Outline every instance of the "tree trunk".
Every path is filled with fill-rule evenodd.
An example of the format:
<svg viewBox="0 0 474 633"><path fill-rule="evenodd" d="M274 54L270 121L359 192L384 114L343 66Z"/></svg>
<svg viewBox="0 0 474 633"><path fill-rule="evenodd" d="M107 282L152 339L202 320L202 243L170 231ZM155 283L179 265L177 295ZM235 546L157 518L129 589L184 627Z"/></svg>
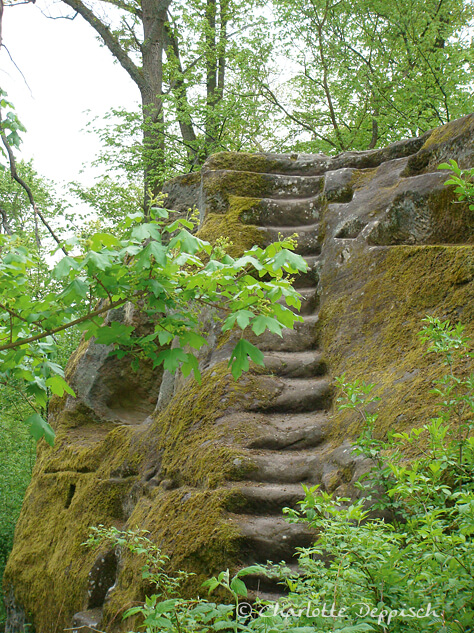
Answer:
<svg viewBox="0 0 474 633"><path fill-rule="evenodd" d="M165 139L163 103L163 51L165 43L165 25L167 13L171 0L142 0L141 4L144 38L142 49L143 72L144 84L140 89L142 103L144 123L143 140L144 145L145 209L146 215L151 201L160 193L165 177Z"/></svg>
<svg viewBox="0 0 474 633"><path fill-rule="evenodd" d="M217 0L207 0L206 9L206 93L207 100L206 102L205 133L205 152L206 157L212 151L212 147L215 142L215 109L217 86L217 62L216 29Z"/></svg>
<svg viewBox="0 0 474 633"><path fill-rule="evenodd" d="M185 81L184 81L180 50L178 38L170 25L166 23L165 27L166 43L167 54L173 54L175 58L177 76L171 80L171 88L175 94L176 102L176 112L181 134L186 150L189 162L193 166L199 162L197 140L190 114L190 110Z"/></svg>

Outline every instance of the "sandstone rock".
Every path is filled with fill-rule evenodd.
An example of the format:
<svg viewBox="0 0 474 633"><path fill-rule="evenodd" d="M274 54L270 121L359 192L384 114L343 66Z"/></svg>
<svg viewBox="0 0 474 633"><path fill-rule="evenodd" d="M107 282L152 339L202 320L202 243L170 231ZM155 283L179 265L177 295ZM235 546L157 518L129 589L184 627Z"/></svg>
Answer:
<svg viewBox="0 0 474 633"><path fill-rule="evenodd" d="M233 240L233 254L282 233L298 232L309 270L294 281L305 294L304 321L293 331L251 339L265 352L267 371L255 370L235 383L226 368L233 338L222 338L213 314L202 314L209 331L209 347L199 357L204 379L201 388L189 379L164 377L143 365L137 376L109 356L107 347L83 343L71 359L67 374L79 395L76 401L68 397L53 400L50 415L58 437L55 448L40 445L33 479L26 496L4 582L11 632L21 630L27 618L43 633L51 633L69 627L102 625L118 631L117 614L125 604L144 597L139 561L81 547L90 526L100 524L145 529L171 558L171 569L188 568L197 574L184 590L194 596L204 578L224 568L279 558L291 559L294 546L310 544L315 535L281 520L281 506L294 505L303 494L300 483L344 495L356 493L353 485L370 464L350 450L361 423L353 412L335 410L330 379L345 372L350 379L362 378L374 383L384 405L375 430L381 438L389 429L404 430L424 422L434 414L427 390L444 369L425 355L416 334L426 313L466 323L468 333L474 334L474 256L472 216L443 183L448 175L437 170L438 163L454 157L463 167L474 166L474 114L418 138L399 142L386 148L337 156L218 154L209 159L200 175L182 176L167 185L168 203L182 213L199 204L202 221L200 237L213 239L221 234ZM278 599L279 585L262 585L257 577L254 590ZM147 322L125 312L111 318L135 319L136 327L147 328Z"/></svg>

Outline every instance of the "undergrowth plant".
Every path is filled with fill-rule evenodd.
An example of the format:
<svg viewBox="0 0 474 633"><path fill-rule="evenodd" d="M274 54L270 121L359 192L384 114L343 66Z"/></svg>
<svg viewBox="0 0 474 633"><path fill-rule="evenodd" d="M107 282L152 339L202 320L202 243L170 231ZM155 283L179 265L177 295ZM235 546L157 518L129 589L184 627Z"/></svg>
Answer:
<svg viewBox="0 0 474 633"><path fill-rule="evenodd" d="M474 417L474 377L464 370L473 357L463 327L427 317L419 337L429 344L427 353L438 355L447 368L445 376L437 382L433 391L438 401L433 417L424 425L409 432L393 433L386 442L373 438L376 419L372 386L360 381L349 383L343 378L337 381L341 391L340 407L358 411L362 422L361 434L354 446L355 453L371 459L374 467L361 484L364 494L357 500L332 496L318 487L303 487L305 495L297 510L285 509L290 521L308 523L319 535L313 547L298 549L299 573L292 572L286 565L254 566L241 570L233 577L226 571L203 583L210 591L220 588L229 592L231 604L221 604L202 599L184 600L179 597L180 581L186 576L181 573L171 584L163 569L165 559L143 534L97 528L91 543L104 538L145 556L144 579L153 579L157 591L142 604L127 611L124 617L142 615L142 629L149 633L169 631L179 633L229 631L277 633L290 630L295 633L319 633L324 631L394 633L472 633L474 620L474 439L471 434ZM277 602L258 602L243 611L239 599L248 597L242 577L254 573L273 575L277 572L288 593ZM378 509L389 510L393 520L375 518L370 501L372 495ZM408 446L417 451L418 457L409 461L405 456Z"/></svg>
<svg viewBox="0 0 474 633"><path fill-rule="evenodd" d="M448 163L443 163L438 166L438 169L442 169L451 170L454 174L443 184L448 185L452 185L455 187L454 191L457 195L459 201L467 201L469 204L469 209L474 211L474 168L466 169L461 169L455 160L451 159Z"/></svg>

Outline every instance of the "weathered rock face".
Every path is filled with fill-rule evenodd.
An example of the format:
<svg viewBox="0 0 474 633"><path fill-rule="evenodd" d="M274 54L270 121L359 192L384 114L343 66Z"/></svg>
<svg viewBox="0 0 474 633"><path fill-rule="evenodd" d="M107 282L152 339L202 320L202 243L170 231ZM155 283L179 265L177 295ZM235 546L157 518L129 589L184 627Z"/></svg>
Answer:
<svg viewBox="0 0 474 633"><path fill-rule="evenodd" d="M424 423L433 410L428 394L431 379L440 375L441 368L424 355L416 334L426 313L463 322L474 334L474 221L465 204L453 204L453 192L443 185L447 173L437 171L437 164L453 157L463 167L474 166L474 118L473 114L419 138L397 143L381 150L347 153L334 158L324 156L219 154L210 158L201 174L198 191L195 177L183 181L182 198L178 179L169 186L170 199L180 212L194 201L201 206L203 238L231 237L234 253L255 243L263 243L298 232L298 250L308 262L308 272L295 279L302 296L304 322L281 338L265 334L256 341L265 354L266 371L251 372L235 384L225 367L230 347L209 317L210 345L201 362L203 385L162 375L145 367L133 375L126 362L109 360L106 348L90 343L81 345L69 363L68 374L79 398L55 399L50 415L58 437L54 448L41 445L32 483L28 490L5 577L10 632L18 630L24 620L32 621L41 633L51 633L73 625L120 629L121 609L143 594L138 562L105 550L98 555L81 546L91 525L140 526L172 557L173 568L190 568L197 574L187 589L192 594L210 572L251 562L284 559L290 562L294 547L310 543L313 536L299 526L285 523L280 510L301 498L301 483L320 485L329 492L354 493L353 484L367 465L351 455L350 442L358 433L358 421L349 413L329 412L332 407L332 377L346 371L349 379L360 377L375 383L382 402L378 434ZM139 315L125 313L112 315L146 328ZM254 578L254 586L270 594L278 589Z"/></svg>

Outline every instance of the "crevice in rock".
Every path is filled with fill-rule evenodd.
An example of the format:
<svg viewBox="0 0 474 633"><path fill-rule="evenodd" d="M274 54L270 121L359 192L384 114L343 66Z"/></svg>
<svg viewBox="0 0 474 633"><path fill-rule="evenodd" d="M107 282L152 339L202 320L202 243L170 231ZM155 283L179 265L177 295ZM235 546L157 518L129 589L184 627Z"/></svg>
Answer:
<svg viewBox="0 0 474 633"><path fill-rule="evenodd" d="M88 610L102 607L105 601L108 591L115 585L118 571L118 559L115 550L110 550L97 558L89 574L88 587Z"/></svg>
<svg viewBox="0 0 474 633"><path fill-rule="evenodd" d="M69 486L68 492L65 504L65 509L69 508L71 504L76 491L76 484L72 483Z"/></svg>

